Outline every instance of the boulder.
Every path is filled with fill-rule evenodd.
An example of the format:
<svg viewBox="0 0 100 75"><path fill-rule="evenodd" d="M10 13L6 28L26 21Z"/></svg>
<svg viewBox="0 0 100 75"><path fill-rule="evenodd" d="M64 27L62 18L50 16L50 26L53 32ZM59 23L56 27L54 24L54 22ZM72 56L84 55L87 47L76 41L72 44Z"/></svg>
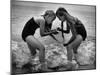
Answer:
<svg viewBox="0 0 100 75"><path fill-rule="evenodd" d="M96 55L95 51L96 53L95 42L91 41L86 41L82 43L78 49L77 62L81 65L89 65L94 64L95 60L95 55Z"/></svg>
<svg viewBox="0 0 100 75"><path fill-rule="evenodd" d="M30 61L30 53L28 48L26 44L24 43L20 43L13 41L12 42L12 49L11 53L12 57L12 64L16 64L17 69L18 68L22 68L22 66Z"/></svg>
<svg viewBox="0 0 100 75"><path fill-rule="evenodd" d="M54 43L53 44L47 45L45 45L46 53L45 51L46 57L47 67L54 70L55 71L69 70L69 68L73 69L75 69L73 70L78 69L78 65L76 61L73 61L73 64L70 65L67 59L67 51L65 47L64 48L62 44ZM39 54L38 50L37 49L37 53L36 55L32 57L26 43L22 42L18 42L12 41L12 63L16 63L16 65L18 68L22 68L24 66L28 63L31 63L32 66L31 67L32 72L35 72L39 70L40 69ZM86 41L82 43L78 49L77 60L80 65L82 65L93 64L95 60L95 43L91 41Z"/></svg>

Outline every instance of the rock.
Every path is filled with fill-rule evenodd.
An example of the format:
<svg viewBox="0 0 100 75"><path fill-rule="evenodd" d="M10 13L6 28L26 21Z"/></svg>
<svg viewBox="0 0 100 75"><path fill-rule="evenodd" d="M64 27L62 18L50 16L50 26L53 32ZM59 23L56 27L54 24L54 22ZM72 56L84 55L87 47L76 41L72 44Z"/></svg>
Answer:
<svg viewBox="0 0 100 75"><path fill-rule="evenodd" d="M23 44L24 43L20 44L22 43L19 44L18 42L12 41L12 63L15 63L16 65L16 67L21 68L22 66L30 61L30 53L28 49L26 44L25 43Z"/></svg>
<svg viewBox="0 0 100 75"><path fill-rule="evenodd" d="M69 64L67 58L67 52L66 48L62 46L63 45L56 43L52 43L54 44L46 45L45 44L46 54L45 52L46 56L47 67L51 69L54 69L54 71L69 70L69 69L73 70L78 69L78 63L77 65L76 61L73 61L72 65ZM12 63L16 63L16 66L20 68L21 68L27 64L27 63L31 63L32 67L31 65L32 72L35 72L39 70L40 68L39 56L39 52L37 50L37 54L33 57L31 55L26 43L22 42L18 42L12 41ZM77 60L80 65L82 65L93 64L95 60L95 43L91 41L86 41L82 43L78 49Z"/></svg>
<svg viewBox="0 0 100 75"><path fill-rule="evenodd" d="M87 65L94 64L95 60L95 56L96 52L95 54L96 47L95 49L95 43L91 41L86 41L82 43L78 49L78 51L77 60L80 65Z"/></svg>
<svg viewBox="0 0 100 75"><path fill-rule="evenodd" d="M62 46L57 44L50 44L52 45L48 45L50 46L46 48L46 58L48 65L48 67L54 67L58 66L62 64L66 64L67 62L67 53L66 49ZM51 61L52 61L52 62L51 63Z"/></svg>

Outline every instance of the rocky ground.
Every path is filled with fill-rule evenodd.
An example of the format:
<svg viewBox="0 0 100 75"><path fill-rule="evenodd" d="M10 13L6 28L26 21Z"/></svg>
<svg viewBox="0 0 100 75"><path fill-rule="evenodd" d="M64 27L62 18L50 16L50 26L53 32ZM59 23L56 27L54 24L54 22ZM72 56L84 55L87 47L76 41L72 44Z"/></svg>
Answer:
<svg viewBox="0 0 100 75"><path fill-rule="evenodd" d="M95 50L95 41L94 41L87 40L83 42L78 49L77 59L77 63L74 59L73 62L73 64L69 64L67 59L67 55L66 57L67 53L66 48L64 47L60 44L56 43L48 45L45 45L46 50L45 55L46 53L46 58L48 70L49 69L51 70L46 72L51 72L66 71L82 70L95 69L96 67L95 62L96 64L95 60L96 62L95 55L96 55ZM39 54L38 50L37 49L37 53L33 58L30 54L30 52L28 48L26 43L22 42L20 42L12 41L12 48L11 52L12 62L11 66L12 64L12 74L16 74L31 73L37 73L41 72L40 67L39 56L38 58Z"/></svg>

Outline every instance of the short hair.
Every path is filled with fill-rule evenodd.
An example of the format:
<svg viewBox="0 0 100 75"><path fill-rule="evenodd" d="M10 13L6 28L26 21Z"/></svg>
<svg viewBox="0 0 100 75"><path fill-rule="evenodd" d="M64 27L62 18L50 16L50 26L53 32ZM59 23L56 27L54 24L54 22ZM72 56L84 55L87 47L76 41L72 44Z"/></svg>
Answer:
<svg viewBox="0 0 100 75"><path fill-rule="evenodd" d="M56 16L56 15L53 10L49 10L45 11L44 15L41 16L45 16L49 15L52 16L50 15Z"/></svg>

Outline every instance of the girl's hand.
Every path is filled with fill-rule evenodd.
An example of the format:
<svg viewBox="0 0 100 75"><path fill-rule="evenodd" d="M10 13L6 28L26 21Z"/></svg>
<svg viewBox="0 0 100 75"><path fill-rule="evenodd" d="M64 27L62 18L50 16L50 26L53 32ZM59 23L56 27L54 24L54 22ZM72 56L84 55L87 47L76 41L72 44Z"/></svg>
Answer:
<svg viewBox="0 0 100 75"><path fill-rule="evenodd" d="M52 29L52 33L56 35L57 33L58 35L58 32L55 28L53 31Z"/></svg>
<svg viewBox="0 0 100 75"><path fill-rule="evenodd" d="M59 31L61 31L61 28L59 27L56 29Z"/></svg>
<svg viewBox="0 0 100 75"><path fill-rule="evenodd" d="M68 43L64 44L62 45L64 46L68 46Z"/></svg>

